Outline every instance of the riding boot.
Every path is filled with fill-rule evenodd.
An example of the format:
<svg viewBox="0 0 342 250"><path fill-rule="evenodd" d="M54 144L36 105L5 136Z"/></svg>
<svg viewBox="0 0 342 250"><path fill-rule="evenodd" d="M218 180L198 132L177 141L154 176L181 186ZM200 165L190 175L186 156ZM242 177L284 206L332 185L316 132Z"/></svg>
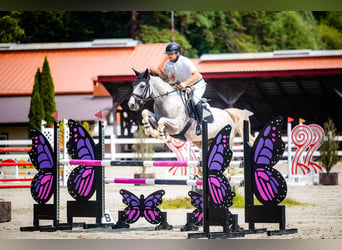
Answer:
<svg viewBox="0 0 342 250"><path fill-rule="evenodd" d="M195 106L196 108L196 114L197 120L196 131L196 135L200 135L201 133L201 125L203 117L203 107L201 102L200 102Z"/></svg>

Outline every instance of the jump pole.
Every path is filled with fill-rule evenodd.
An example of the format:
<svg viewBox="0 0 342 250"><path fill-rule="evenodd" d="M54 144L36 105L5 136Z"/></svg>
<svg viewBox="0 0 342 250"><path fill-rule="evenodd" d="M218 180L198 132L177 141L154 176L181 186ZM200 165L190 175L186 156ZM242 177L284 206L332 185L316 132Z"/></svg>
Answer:
<svg viewBox="0 0 342 250"><path fill-rule="evenodd" d="M152 179L132 178L105 178L105 183L112 183L129 184L158 185L192 185L190 186L197 185L203 185L203 184L202 180L198 180L178 179Z"/></svg>
<svg viewBox="0 0 342 250"><path fill-rule="evenodd" d="M31 147L0 147L0 153L18 152L29 152L31 149Z"/></svg>
<svg viewBox="0 0 342 250"><path fill-rule="evenodd" d="M30 185L0 185L0 188L29 188L32 186Z"/></svg>
<svg viewBox="0 0 342 250"><path fill-rule="evenodd" d="M0 163L0 167L3 166L33 166L32 162L29 162L25 163L22 162L18 163Z"/></svg>
<svg viewBox="0 0 342 250"><path fill-rule="evenodd" d="M183 167L193 167L198 165L198 161L144 161L136 160L138 161L133 161L127 160L129 161L109 160L75 160L69 159L71 160L60 160L60 164L75 165L101 166L136 166L157 167L176 167L174 166Z"/></svg>
<svg viewBox="0 0 342 250"><path fill-rule="evenodd" d="M32 178L9 178L7 179L0 179L0 182L6 182L21 181L32 181Z"/></svg>
<svg viewBox="0 0 342 250"><path fill-rule="evenodd" d="M29 188L32 186L30 185L17 184L13 184L11 185L0 185L0 188ZM32 181L32 178L10 178L8 179L0 179L0 182L7 182L24 181Z"/></svg>
<svg viewBox="0 0 342 250"><path fill-rule="evenodd" d="M291 179L292 159L292 125L291 123L294 119L290 117L288 117L287 120L287 134L288 142L287 140L288 157L288 163L287 161L288 169L288 181L292 180Z"/></svg>

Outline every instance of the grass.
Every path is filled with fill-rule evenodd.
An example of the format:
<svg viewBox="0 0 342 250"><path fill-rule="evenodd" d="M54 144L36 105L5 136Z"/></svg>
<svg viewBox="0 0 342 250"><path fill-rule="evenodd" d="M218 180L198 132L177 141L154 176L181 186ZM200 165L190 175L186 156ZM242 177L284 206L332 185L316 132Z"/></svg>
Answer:
<svg viewBox="0 0 342 250"><path fill-rule="evenodd" d="M191 205L191 202L189 197L176 197L178 198L170 199L163 199L163 201L161 205L160 206L161 209L191 209L195 207Z"/></svg>
<svg viewBox="0 0 342 250"><path fill-rule="evenodd" d="M160 206L161 209L194 209L195 207L191 205L191 202L189 197L177 197L179 198L169 199L163 199L163 201L161 205ZM295 206L304 206L313 205L307 203L299 202L295 200L288 198L287 198L278 205L284 205L288 207ZM241 196L243 195L237 193L233 200L233 205L229 208L244 208L244 196ZM254 200L254 204L257 205L262 205L255 197Z"/></svg>

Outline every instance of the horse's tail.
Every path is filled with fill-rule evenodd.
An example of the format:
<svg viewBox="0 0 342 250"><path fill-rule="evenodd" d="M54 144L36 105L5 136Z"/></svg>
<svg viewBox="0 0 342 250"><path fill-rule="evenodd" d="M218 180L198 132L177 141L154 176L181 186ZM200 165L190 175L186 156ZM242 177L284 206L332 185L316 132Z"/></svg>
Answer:
<svg viewBox="0 0 342 250"><path fill-rule="evenodd" d="M235 133L234 136L238 135L239 136L242 138L243 138L243 122L245 118L245 115L243 110L236 108L228 108L224 110L230 115L230 116L233 122L234 130ZM255 139L249 131L249 140L252 145ZM247 120L249 121L249 119L247 116ZM250 127L249 130L250 132Z"/></svg>

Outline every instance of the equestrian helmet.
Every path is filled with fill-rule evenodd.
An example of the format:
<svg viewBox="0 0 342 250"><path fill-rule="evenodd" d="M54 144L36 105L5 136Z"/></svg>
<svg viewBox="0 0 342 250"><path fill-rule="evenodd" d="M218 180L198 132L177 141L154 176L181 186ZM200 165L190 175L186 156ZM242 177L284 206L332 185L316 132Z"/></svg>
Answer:
<svg viewBox="0 0 342 250"><path fill-rule="evenodd" d="M176 52L180 52L181 48L179 44L174 42L173 43L169 43L166 47L165 53L163 54L167 54Z"/></svg>

